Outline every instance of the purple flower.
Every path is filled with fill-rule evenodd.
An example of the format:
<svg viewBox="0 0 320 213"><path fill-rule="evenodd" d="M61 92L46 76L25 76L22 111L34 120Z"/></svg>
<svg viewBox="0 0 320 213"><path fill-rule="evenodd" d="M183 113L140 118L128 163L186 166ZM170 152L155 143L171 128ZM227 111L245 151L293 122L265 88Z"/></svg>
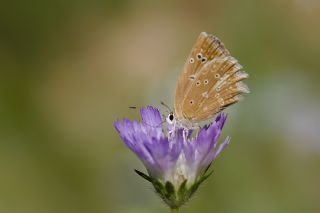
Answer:
<svg viewBox="0 0 320 213"><path fill-rule="evenodd" d="M140 113L142 118L142 122L132 121L125 119L122 121L117 120L114 125L124 143L140 158L147 170L149 176L137 171L137 173L152 183L156 190L170 207L177 207L183 204L193 193L198 187L202 181L208 177L206 173L212 162L225 148L230 141L229 137L223 142L219 146L217 142L226 119L225 113L220 113L213 122L197 130L186 130L178 128L171 131L164 131L168 128L162 126L163 122L159 110L150 106L146 108L141 108Z"/></svg>

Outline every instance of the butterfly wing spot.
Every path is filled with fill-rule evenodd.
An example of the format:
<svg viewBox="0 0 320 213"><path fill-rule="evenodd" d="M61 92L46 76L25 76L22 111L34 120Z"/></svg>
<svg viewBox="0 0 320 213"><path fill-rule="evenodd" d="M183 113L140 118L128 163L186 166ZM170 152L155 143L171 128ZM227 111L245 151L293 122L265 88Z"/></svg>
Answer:
<svg viewBox="0 0 320 213"><path fill-rule="evenodd" d="M198 80L196 83L197 86L200 86L201 82Z"/></svg>
<svg viewBox="0 0 320 213"><path fill-rule="evenodd" d="M217 91L215 92L219 92L221 88L219 85L218 88L217 86L215 90Z"/></svg>
<svg viewBox="0 0 320 213"><path fill-rule="evenodd" d="M195 75L190 75L189 78L189 80L194 81L195 79Z"/></svg>
<svg viewBox="0 0 320 213"><path fill-rule="evenodd" d="M220 74L217 73L213 76L217 79L220 78Z"/></svg>
<svg viewBox="0 0 320 213"><path fill-rule="evenodd" d="M190 64L194 63L194 58L191 57L189 60L189 63L192 63Z"/></svg>
<svg viewBox="0 0 320 213"><path fill-rule="evenodd" d="M209 96L207 91L203 93L202 92L202 96L205 98L208 98Z"/></svg>
<svg viewBox="0 0 320 213"><path fill-rule="evenodd" d="M205 63L207 60L207 58L206 57L202 57L201 62L201 63Z"/></svg>
<svg viewBox="0 0 320 213"><path fill-rule="evenodd" d="M222 107L224 105L224 101L223 98L219 98L218 101L218 102Z"/></svg>
<svg viewBox="0 0 320 213"><path fill-rule="evenodd" d="M192 105L194 104L194 101L193 100L189 100L189 104Z"/></svg>
<svg viewBox="0 0 320 213"><path fill-rule="evenodd" d="M209 81L208 79L205 79L203 83L206 85L210 82Z"/></svg>
<svg viewBox="0 0 320 213"><path fill-rule="evenodd" d="M216 72L216 69L217 65L216 64L212 64L211 67L211 72Z"/></svg>
<svg viewBox="0 0 320 213"><path fill-rule="evenodd" d="M202 53L198 53L197 55L197 59L200 60L201 60L203 56Z"/></svg>
<svg viewBox="0 0 320 213"><path fill-rule="evenodd" d="M207 70L203 70L201 73L201 75L206 76L208 75L208 71Z"/></svg>

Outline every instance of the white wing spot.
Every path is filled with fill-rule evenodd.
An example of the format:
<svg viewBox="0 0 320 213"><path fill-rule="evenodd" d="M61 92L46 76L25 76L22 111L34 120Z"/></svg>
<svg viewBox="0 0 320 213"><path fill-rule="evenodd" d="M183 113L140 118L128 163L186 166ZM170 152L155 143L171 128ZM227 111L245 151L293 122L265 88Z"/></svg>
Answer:
<svg viewBox="0 0 320 213"><path fill-rule="evenodd" d="M217 73L213 76L216 78L220 78L220 74Z"/></svg>
<svg viewBox="0 0 320 213"><path fill-rule="evenodd" d="M215 67L216 69L216 65L214 63L211 67L211 72L216 72Z"/></svg>
<svg viewBox="0 0 320 213"><path fill-rule="evenodd" d="M190 58L189 61L189 63L194 63L194 58Z"/></svg>
<svg viewBox="0 0 320 213"><path fill-rule="evenodd" d="M204 70L200 73L203 75L207 75L208 74L208 70Z"/></svg>
<svg viewBox="0 0 320 213"><path fill-rule="evenodd" d="M200 86L201 82L198 80L196 83L197 86Z"/></svg>
<svg viewBox="0 0 320 213"><path fill-rule="evenodd" d="M205 79L203 83L205 84L205 85L209 83L208 79Z"/></svg>
<svg viewBox="0 0 320 213"><path fill-rule="evenodd" d="M194 81L195 79L195 75L190 75L189 78L189 80Z"/></svg>
<svg viewBox="0 0 320 213"><path fill-rule="evenodd" d="M224 101L223 98L219 98L218 101L218 102L221 106L224 105Z"/></svg>
<svg viewBox="0 0 320 213"><path fill-rule="evenodd" d="M200 60L201 60L203 56L202 53L198 53L197 55L197 59Z"/></svg>
<svg viewBox="0 0 320 213"><path fill-rule="evenodd" d="M208 98L208 92L204 92L203 94L202 92L202 96L205 98Z"/></svg>

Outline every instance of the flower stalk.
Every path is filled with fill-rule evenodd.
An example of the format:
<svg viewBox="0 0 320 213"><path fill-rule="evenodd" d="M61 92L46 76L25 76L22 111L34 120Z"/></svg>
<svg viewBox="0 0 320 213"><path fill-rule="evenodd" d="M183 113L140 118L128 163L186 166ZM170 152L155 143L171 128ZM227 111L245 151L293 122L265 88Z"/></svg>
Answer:
<svg viewBox="0 0 320 213"><path fill-rule="evenodd" d="M178 213L179 211L179 209L177 208L172 208L171 211L171 213Z"/></svg>

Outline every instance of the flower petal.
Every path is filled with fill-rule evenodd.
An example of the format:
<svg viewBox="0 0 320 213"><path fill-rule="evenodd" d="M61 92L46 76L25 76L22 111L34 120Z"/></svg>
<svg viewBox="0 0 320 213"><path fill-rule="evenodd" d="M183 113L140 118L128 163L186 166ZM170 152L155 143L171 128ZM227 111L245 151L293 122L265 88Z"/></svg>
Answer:
<svg viewBox="0 0 320 213"><path fill-rule="evenodd" d="M230 142L231 141L231 137L227 137L224 142L220 144L219 148L216 150L214 158L216 158L227 146Z"/></svg>
<svg viewBox="0 0 320 213"><path fill-rule="evenodd" d="M162 119L160 113L158 109L152 107L152 106L148 106L145 108L141 108L140 111L141 116L142 120L143 123L149 125L151 127L160 128L158 127L162 128Z"/></svg>
<svg viewBox="0 0 320 213"><path fill-rule="evenodd" d="M194 172L198 176L202 174L212 162L216 156L216 148L218 139L221 133L222 128L226 120L226 114L220 113L215 120L215 122L205 126L199 130L197 137L187 143L185 143L183 148L187 163L190 168L190 170ZM220 153L227 144L226 142L219 150Z"/></svg>

